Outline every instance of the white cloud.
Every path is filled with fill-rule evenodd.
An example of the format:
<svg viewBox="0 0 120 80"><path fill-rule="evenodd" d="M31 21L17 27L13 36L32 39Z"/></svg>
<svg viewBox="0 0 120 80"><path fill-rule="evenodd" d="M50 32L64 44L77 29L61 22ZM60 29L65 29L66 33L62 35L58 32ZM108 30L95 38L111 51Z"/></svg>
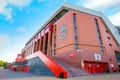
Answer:
<svg viewBox="0 0 120 80"><path fill-rule="evenodd" d="M12 45L11 46L4 48L6 49L0 50L0 59L3 60L7 61L8 62L13 62L11 61L15 60L16 56L17 58L17 53L18 55L21 51L21 49L25 46L20 42L18 43L12 43Z"/></svg>
<svg viewBox="0 0 120 80"><path fill-rule="evenodd" d="M119 5L120 7L119 3L120 5L120 0L86 0L84 4L84 6L90 8L94 9L95 7L95 9L98 8L106 9L110 7L111 6L118 6Z"/></svg>
<svg viewBox="0 0 120 80"><path fill-rule="evenodd" d="M32 0L7 0L8 4L10 4L21 8L29 5L30 4Z"/></svg>
<svg viewBox="0 0 120 80"><path fill-rule="evenodd" d="M95 9L95 10L103 12L105 15L112 15L117 12L120 11L120 7L119 9L120 5L120 0L86 0L83 4L83 6L88 8Z"/></svg>
<svg viewBox="0 0 120 80"><path fill-rule="evenodd" d="M8 34L4 33L6 34L0 34L0 51L5 48L9 45L10 41Z"/></svg>
<svg viewBox="0 0 120 80"><path fill-rule="evenodd" d="M24 45L27 39L27 37L22 36L10 37L6 34L1 34L0 37L0 60L6 60L4 61L12 62L14 59L15 61L15 59L17 55L17 54L21 52L22 48L24 48Z"/></svg>
<svg viewBox="0 0 120 80"><path fill-rule="evenodd" d="M86 0L83 5L85 7L97 10L103 12L103 15L104 13L107 17L108 15L108 17L113 24L116 25L120 25L120 11L119 13L120 9L119 6L120 8L120 0Z"/></svg>
<svg viewBox="0 0 120 80"><path fill-rule="evenodd" d="M8 8L8 5L12 5L17 7L22 8L29 5L32 1L33 0L0 0L0 14L6 17L6 20L10 20L13 21L12 16L12 7L9 6Z"/></svg>
<svg viewBox="0 0 120 80"><path fill-rule="evenodd" d="M15 48L17 47L12 46L10 47L8 47L6 48L1 51L0 50L1 55L0 53L1 57L0 55L0 60L3 60L9 62L13 62L13 59L14 61L19 51L19 50Z"/></svg>
<svg viewBox="0 0 120 80"><path fill-rule="evenodd" d="M19 27L19 29L18 27L19 31L24 32L26 31L22 28L24 27Z"/></svg>
<svg viewBox="0 0 120 80"><path fill-rule="evenodd" d="M11 14L12 8L6 8L7 4L8 3L4 0L0 0L0 14L1 14L7 17L5 18L8 20L12 20L12 18Z"/></svg>
<svg viewBox="0 0 120 80"><path fill-rule="evenodd" d="M24 26L22 26L18 28L19 31L26 35L27 35L27 31L24 29Z"/></svg>
<svg viewBox="0 0 120 80"><path fill-rule="evenodd" d="M109 16L110 21L115 25L120 26L120 12L117 13L111 16Z"/></svg>

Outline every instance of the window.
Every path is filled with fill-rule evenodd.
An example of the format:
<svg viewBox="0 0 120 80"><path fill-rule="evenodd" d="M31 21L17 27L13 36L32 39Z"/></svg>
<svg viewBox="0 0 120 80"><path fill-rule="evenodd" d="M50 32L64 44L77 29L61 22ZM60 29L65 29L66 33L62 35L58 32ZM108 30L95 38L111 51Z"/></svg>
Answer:
<svg viewBox="0 0 120 80"><path fill-rule="evenodd" d="M115 53L117 61L118 62L120 63L120 52L116 51L115 52Z"/></svg>
<svg viewBox="0 0 120 80"><path fill-rule="evenodd" d="M110 42L109 45L110 46L112 47L112 44Z"/></svg>
<svg viewBox="0 0 120 80"><path fill-rule="evenodd" d="M78 38L77 29L76 18L76 14L73 14L73 18L74 26L74 35L75 41L76 45L75 43L75 48L78 49L79 48L78 43Z"/></svg>
<svg viewBox="0 0 120 80"><path fill-rule="evenodd" d="M99 21L95 18L94 20L95 22L97 35L98 35L98 42L100 46L100 50L103 54L104 51L102 45L103 44L102 41L100 32L98 22Z"/></svg>
<svg viewBox="0 0 120 80"><path fill-rule="evenodd" d="M109 39L110 41L110 37L106 37Z"/></svg>
<svg viewBox="0 0 120 80"><path fill-rule="evenodd" d="M120 35L120 26L116 26L117 29Z"/></svg>
<svg viewBox="0 0 120 80"><path fill-rule="evenodd" d="M103 47L101 45L100 50L103 54L104 50L103 52Z"/></svg>
<svg viewBox="0 0 120 80"><path fill-rule="evenodd" d="M77 43L75 46L76 49L79 49L79 45Z"/></svg>
<svg viewBox="0 0 120 80"><path fill-rule="evenodd" d="M56 48L56 24L54 27L54 48L55 50ZM56 51L54 50L54 56L56 53Z"/></svg>
<svg viewBox="0 0 120 80"><path fill-rule="evenodd" d="M106 29L106 33L109 33L108 29L107 31Z"/></svg>

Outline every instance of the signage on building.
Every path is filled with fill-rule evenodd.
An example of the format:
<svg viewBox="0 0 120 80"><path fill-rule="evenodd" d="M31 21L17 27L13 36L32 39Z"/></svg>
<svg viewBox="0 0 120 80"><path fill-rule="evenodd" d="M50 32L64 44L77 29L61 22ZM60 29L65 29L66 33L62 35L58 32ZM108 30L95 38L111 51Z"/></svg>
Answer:
<svg viewBox="0 0 120 80"><path fill-rule="evenodd" d="M114 67L114 64L111 64L111 67Z"/></svg>
<svg viewBox="0 0 120 80"><path fill-rule="evenodd" d="M23 55L19 54L18 53L17 58L21 59L19 58L22 58L22 56Z"/></svg>
<svg viewBox="0 0 120 80"><path fill-rule="evenodd" d="M66 24L62 24L60 28L60 33L59 37L60 39L64 39L67 35L67 29Z"/></svg>
<svg viewBox="0 0 120 80"><path fill-rule="evenodd" d="M99 54L94 54L95 58L95 60L101 60L101 55Z"/></svg>

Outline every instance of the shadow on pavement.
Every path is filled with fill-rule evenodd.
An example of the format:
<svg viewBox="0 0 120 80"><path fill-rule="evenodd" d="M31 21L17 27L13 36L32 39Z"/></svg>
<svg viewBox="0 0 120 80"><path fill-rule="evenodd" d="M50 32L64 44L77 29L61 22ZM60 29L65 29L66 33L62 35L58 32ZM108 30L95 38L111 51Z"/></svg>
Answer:
<svg viewBox="0 0 120 80"><path fill-rule="evenodd" d="M37 75L32 73L18 72L11 71L8 69L0 69L0 79L6 79L19 78L25 78L36 77L40 77L40 75ZM44 76L46 75L41 75Z"/></svg>

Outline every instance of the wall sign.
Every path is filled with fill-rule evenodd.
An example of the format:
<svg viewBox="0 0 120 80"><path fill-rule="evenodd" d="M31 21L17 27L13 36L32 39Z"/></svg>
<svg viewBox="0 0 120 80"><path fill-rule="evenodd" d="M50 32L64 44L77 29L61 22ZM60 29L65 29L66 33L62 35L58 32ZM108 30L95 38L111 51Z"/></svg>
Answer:
<svg viewBox="0 0 120 80"><path fill-rule="evenodd" d="M62 24L60 28L60 33L59 37L60 39L64 39L67 35L67 29L66 24Z"/></svg>
<svg viewBox="0 0 120 80"><path fill-rule="evenodd" d="M95 60L101 60L101 55L99 54L94 54L95 58Z"/></svg>
<svg viewBox="0 0 120 80"><path fill-rule="evenodd" d="M111 64L111 67L114 67L114 64Z"/></svg>

